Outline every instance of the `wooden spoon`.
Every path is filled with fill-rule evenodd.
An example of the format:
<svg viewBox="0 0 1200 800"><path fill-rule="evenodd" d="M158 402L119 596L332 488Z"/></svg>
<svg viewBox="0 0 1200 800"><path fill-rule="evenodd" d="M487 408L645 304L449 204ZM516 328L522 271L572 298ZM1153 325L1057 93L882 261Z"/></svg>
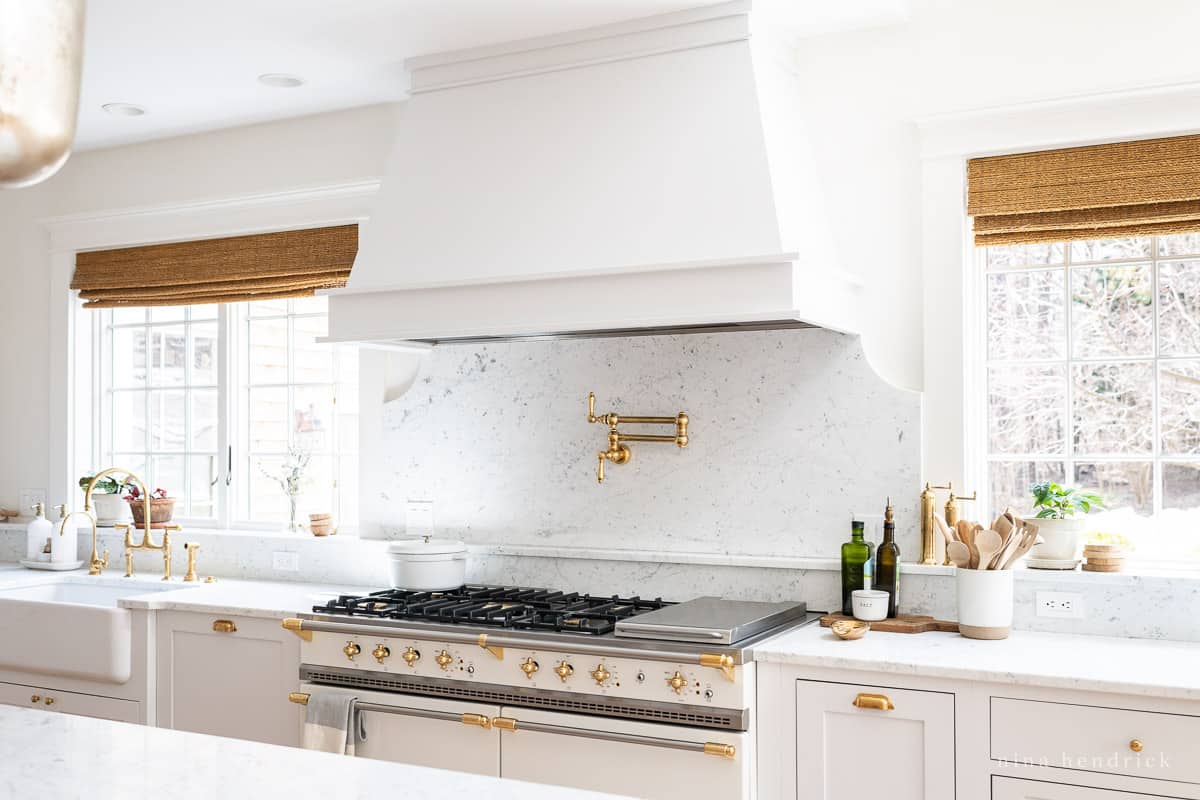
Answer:
<svg viewBox="0 0 1200 800"><path fill-rule="evenodd" d="M935 513L933 518L936 526L943 537L947 545L954 541L956 541L952 532L940 515Z"/></svg>
<svg viewBox="0 0 1200 800"><path fill-rule="evenodd" d="M993 530L978 530L975 535L974 544L979 554L978 569L993 569L993 561L998 553L1004 548L1004 542L1000 534Z"/></svg>
<svg viewBox="0 0 1200 800"><path fill-rule="evenodd" d="M959 541L952 541L947 546L947 554L951 561L959 568L969 568L969 564L971 559L971 552L967 545Z"/></svg>

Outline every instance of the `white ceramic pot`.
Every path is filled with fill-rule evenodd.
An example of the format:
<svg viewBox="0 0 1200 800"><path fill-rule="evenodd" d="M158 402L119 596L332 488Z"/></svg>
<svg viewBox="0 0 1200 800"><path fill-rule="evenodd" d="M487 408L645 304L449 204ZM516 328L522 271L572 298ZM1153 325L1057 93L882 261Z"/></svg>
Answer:
<svg viewBox="0 0 1200 800"><path fill-rule="evenodd" d="M97 525L103 527L110 527L116 524L131 522L132 516L129 505L120 494L93 494L91 500L96 517Z"/></svg>
<svg viewBox="0 0 1200 800"><path fill-rule="evenodd" d="M863 621L877 621L886 619L888 615L889 593L881 590L861 589L852 592L851 597L853 616L857 619Z"/></svg>
<svg viewBox="0 0 1200 800"><path fill-rule="evenodd" d="M465 583L467 548L463 542L434 540L428 537L421 539L397 541L388 546L389 565L393 588L408 590L431 591L456 589Z"/></svg>
<svg viewBox="0 0 1200 800"><path fill-rule="evenodd" d="M1035 519L1030 521L1038 526L1040 535L1043 541L1032 549L1029 554L1029 558L1049 560L1073 560L1079 557L1081 539L1087 530L1088 525L1086 516L1064 519Z"/></svg>
<svg viewBox="0 0 1200 800"><path fill-rule="evenodd" d="M965 637L976 639L1005 639L1010 634L1013 614L1013 570L982 570L958 568L956 573L958 620L960 633Z"/></svg>

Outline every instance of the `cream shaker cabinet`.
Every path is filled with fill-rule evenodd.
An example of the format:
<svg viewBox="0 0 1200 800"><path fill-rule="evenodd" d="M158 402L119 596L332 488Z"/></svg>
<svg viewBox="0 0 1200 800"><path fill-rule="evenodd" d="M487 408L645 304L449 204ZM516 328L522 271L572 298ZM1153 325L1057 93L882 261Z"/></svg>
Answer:
<svg viewBox="0 0 1200 800"><path fill-rule="evenodd" d="M1167 796L1146 794L1071 785L1050 782L998 777L994 777L992 787L992 800L1170 800Z"/></svg>
<svg viewBox="0 0 1200 800"><path fill-rule="evenodd" d="M797 680L796 684L796 798L832 800L860 800L865 797L886 797L890 800L952 800L955 796L955 706L953 694L817 681Z"/></svg>
<svg viewBox="0 0 1200 800"><path fill-rule="evenodd" d="M299 639L281 628L277 620L181 612L159 612L157 623L157 725L162 727L284 745L299 746L304 709L288 701L288 693L298 690Z"/></svg>
<svg viewBox="0 0 1200 800"><path fill-rule="evenodd" d="M36 708L55 713L63 713L122 722L138 723L139 719L139 702L75 692L68 692L36 686L8 683L0 683L0 704Z"/></svg>

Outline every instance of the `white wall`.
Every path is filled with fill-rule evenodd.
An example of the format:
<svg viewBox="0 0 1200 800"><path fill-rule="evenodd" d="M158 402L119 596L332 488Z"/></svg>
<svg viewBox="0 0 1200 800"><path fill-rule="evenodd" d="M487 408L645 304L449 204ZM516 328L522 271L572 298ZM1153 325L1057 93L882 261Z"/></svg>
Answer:
<svg viewBox="0 0 1200 800"><path fill-rule="evenodd" d="M38 220L72 214L209 200L378 178L389 149L395 106L378 106L113 149L75 154L60 173L37 187L0 193L0 336L4 342L0 355L0 503L15 506L21 487L50 487L48 442L51 429L64 423L50 417L49 381L51 356L49 323L50 293L48 235Z"/></svg>

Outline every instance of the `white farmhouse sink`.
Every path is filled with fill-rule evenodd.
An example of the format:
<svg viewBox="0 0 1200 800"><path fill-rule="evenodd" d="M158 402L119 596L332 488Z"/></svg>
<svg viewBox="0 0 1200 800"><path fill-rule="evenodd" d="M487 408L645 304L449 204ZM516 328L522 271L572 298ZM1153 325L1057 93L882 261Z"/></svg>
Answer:
<svg viewBox="0 0 1200 800"><path fill-rule="evenodd" d="M120 599L179 587L138 584L119 586L59 580L0 590L0 668L117 684L127 683L131 674L132 642L132 612L117 605Z"/></svg>

